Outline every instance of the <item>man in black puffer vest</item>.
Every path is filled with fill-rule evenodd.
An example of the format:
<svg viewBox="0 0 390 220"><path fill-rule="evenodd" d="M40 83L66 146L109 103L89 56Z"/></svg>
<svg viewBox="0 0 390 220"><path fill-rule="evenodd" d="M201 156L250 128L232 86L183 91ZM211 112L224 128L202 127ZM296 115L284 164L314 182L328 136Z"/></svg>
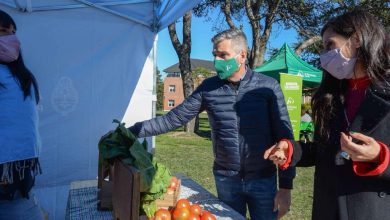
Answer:
<svg viewBox="0 0 390 220"><path fill-rule="evenodd" d="M266 149L282 139L292 139L293 136L288 114L283 95L277 81L265 75L253 72L249 67L245 65L247 54L247 43L245 34L239 30L230 29L222 32L213 37L212 41L214 45L213 54L215 58L214 64L218 75L207 79L181 104L164 115L147 121L139 122L129 128L132 133L138 137L153 136L171 131L187 123L203 110L207 112L212 132L213 149L215 158L213 170L219 199L226 203L245 217L247 204L252 220L264 219L269 220L283 216L290 208L292 183L295 176L295 167L283 171L279 170L279 188L276 183L276 168L271 161L263 159L263 155Z"/></svg>

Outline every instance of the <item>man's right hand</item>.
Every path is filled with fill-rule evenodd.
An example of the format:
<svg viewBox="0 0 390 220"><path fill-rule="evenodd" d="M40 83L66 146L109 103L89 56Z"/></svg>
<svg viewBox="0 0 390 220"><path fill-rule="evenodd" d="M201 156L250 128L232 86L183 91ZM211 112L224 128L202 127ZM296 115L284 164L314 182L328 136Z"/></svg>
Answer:
<svg viewBox="0 0 390 220"><path fill-rule="evenodd" d="M288 145L287 141L279 141L278 143L272 146L272 147L265 151L264 155L264 159L268 159L272 161L273 161L273 163L279 166L284 164L286 162L288 155Z"/></svg>

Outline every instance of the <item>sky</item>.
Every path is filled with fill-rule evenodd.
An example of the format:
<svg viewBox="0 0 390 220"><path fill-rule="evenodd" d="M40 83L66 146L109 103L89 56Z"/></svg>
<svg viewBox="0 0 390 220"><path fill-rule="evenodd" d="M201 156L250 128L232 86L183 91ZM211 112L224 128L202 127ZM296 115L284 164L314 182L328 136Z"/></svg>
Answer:
<svg viewBox="0 0 390 220"><path fill-rule="evenodd" d="M207 60L213 61L211 39L217 32L213 28L213 24L218 19L224 19L216 14L211 16L213 22L209 21L204 18L199 18L195 16L192 16L192 22L191 33L192 43L191 58ZM163 78L166 74L162 71L172 65L178 63L178 57L171 42L167 28L160 31L158 35L157 46L157 67L161 71ZM271 48L280 48L285 42L290 46L297 42L297 34L295 30L291 29L286 30L282 27L275 24L273 27L270 38L268 43L267 50ZM244 23L244 32L247 36L249 46L251 46L251 29L249 25ZM176 25L176 27L179 39L181 39L182 23L180 20ZM268 53L266 53L266 60L268 57Z"/></svg>

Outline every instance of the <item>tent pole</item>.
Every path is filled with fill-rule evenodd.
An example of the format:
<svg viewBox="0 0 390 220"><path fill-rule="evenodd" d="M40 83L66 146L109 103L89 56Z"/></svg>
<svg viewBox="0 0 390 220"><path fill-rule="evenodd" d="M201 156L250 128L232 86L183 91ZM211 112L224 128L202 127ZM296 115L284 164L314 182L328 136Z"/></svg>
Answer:
<svg viewBox="0 0 390 220"><path fill-rule="evenodd" d="M159 17L158 12L159 5L157 1L155 0L153 2L153 29L152 27L153 31L153 32L157 33L158 32L158 28L157 23L158 25L158 20L157 18Z"/></svg>

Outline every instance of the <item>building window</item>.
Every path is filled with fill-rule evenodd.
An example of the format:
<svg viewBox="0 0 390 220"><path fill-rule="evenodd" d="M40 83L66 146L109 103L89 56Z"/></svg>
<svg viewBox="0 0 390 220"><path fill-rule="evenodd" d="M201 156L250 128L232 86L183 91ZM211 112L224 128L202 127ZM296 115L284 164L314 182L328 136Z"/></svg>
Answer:
<svg viewBox="0 0 390 220"><path fill-rule="evenodd" d="M174 107L175 105L175 100L169 100L168 103L169 108L170 107Z"/></svg>
<svg viewBox="0 0 390 220"><path fill-rule="evenodd" d="M176 90L176 86L174 85L169 85L169 92L175 92Z"/></svg>

